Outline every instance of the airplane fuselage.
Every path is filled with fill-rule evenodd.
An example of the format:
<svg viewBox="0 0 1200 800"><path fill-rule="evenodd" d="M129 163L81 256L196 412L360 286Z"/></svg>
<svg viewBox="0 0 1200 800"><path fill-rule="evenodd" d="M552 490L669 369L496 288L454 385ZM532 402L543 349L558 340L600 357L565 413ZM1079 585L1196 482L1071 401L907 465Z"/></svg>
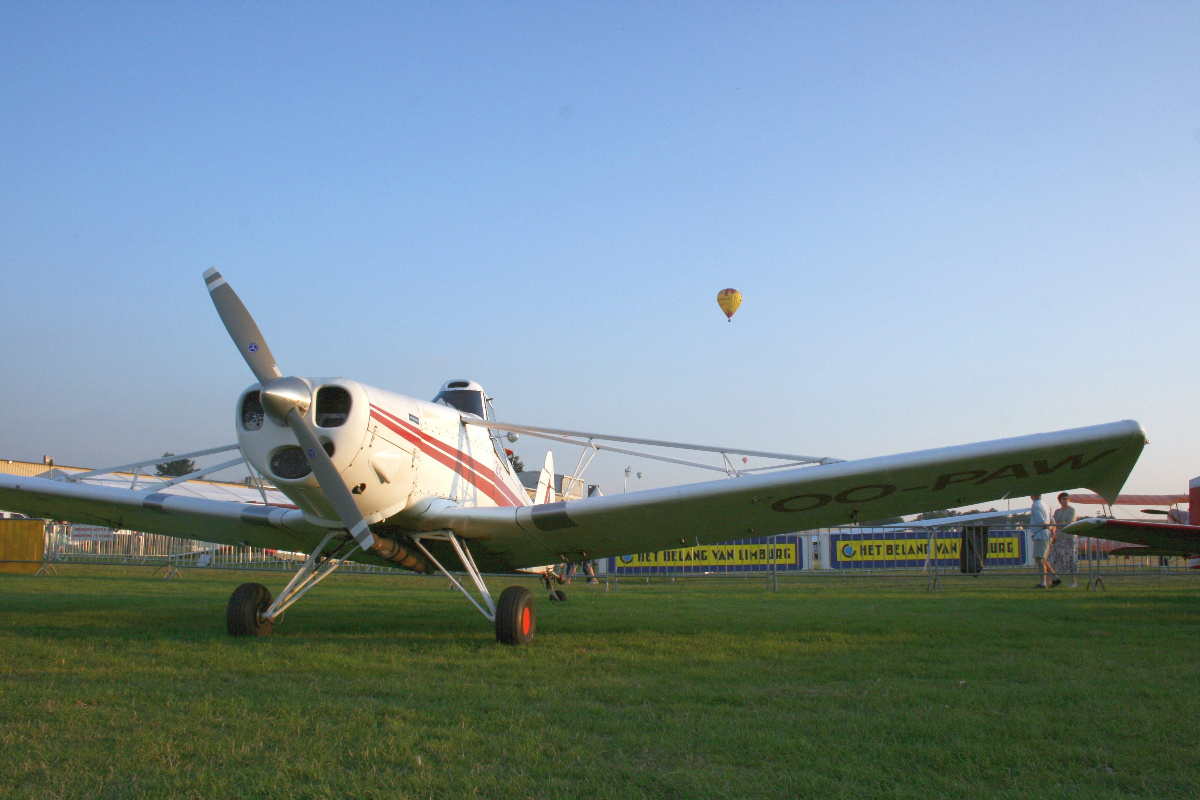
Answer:
<svg viewBox="0 0 1200 800"><path fill-rule="evenodd" d="M519 506L531 503L501 445L485 427L462 424L463 411L444 404L419 400L342 378L326 379L301 378L311 391L312 402L305 412L367 522L401 521L426 509L432 501L448 501L465 506ZM289 497L310 520L333 528L341 525L318 484L290 427L263 410L258 383L243 391L235 408L235 426L240 446L250 464Z"/></svg>

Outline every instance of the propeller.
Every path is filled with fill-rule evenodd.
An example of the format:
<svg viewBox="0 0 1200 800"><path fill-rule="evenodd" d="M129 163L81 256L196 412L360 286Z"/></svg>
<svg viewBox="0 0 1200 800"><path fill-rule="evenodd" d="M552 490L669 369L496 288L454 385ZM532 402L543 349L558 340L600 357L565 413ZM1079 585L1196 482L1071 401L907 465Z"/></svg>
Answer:
<svg viewBox="0 0 1200 800"><path fill-rule="evenodd" d="M209 269L203 275L215 307L232 339L256 378L264 388L273 381L283 376L257 325L240 299L217 270Z"/></svg>
<svg viewBox="0 0 1200 800"><path fill-rule="evenodd" d="M214 305L233 341L261 385L261 399L265 410L278 420L287 424L296 436L316 480L340 521L364 550L376 549L380 544L359 510L352 495L305 415L312 401L312 390L301 378L283 376L257 325L240 299L218 271L210 269L203 274Z"/></svg>

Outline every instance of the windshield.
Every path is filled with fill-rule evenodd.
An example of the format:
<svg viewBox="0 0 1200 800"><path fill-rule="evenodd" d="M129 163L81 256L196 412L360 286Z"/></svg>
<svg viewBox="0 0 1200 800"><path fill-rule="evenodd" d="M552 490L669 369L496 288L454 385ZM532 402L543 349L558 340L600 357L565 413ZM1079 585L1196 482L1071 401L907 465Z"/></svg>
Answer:
<svg viewBox="0 0 1200 800"><path fill-rule="evenodd" d="M448 390L440 392L434 399L434 403L441 403L467 413L473 414L481 418L485 418L484 407L484 399L482 391L465 389L467 390Z"/></svg>

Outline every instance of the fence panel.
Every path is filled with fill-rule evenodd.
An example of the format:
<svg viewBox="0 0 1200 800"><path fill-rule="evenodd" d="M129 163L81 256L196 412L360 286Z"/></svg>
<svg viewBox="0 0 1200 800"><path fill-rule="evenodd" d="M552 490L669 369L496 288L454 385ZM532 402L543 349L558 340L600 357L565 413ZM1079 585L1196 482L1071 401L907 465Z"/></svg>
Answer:
<svg viewBox="0 0 1200 800"><path fill-rule="evenodd" d="M613 576L724 576L827 574L903 574L959 571L959 532L903 529L865 529L856 526L740 540L734 542L601 559L599 574ZM36 571L38 559L43 564L92 564L153 566L179 568L240 569L294 572L303 562L307 554L248 547L220 545L155 534L78 525L45 523L42 553L31 560ZM1187 558L1179 557L1112 555L1109 551L1120 543L1080 538L1077 549L1080 575L1096 572L1103 575L1189 573ZM1027 530L1012 526L991 530L982 575L1028 573L1033 569ZM403 569L346 562L340 571L365 573L412 574Z"/></svg>

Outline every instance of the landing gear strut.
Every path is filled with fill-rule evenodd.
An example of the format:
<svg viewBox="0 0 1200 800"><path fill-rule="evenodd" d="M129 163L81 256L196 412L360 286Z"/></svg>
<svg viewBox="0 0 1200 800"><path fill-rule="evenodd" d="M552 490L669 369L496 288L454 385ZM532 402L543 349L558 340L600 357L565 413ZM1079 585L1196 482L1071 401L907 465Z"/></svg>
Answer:
<svg viewBox="0 0 1200 800"><path fill-rule="evenodd" d="M334 531L325 536L321 543L283 590L278 598L272 599L270 592L262 585L254 583L243 584L236 589L230 599L227 610L227 629L231 636L265 636L270 634L274 624L288 607L314 586L338 568L346 556L358 549L359 545L342 532ZM326 547L335 539L340 539L330 554L325 554Z"/></svg>
<svg viewBox="0 0 1200 800"><path fill-rule="evenodd" d="M554 589L554 582L561 584L566 582L563 576L556 572L552 568L548 567L540 575L548 594L548 598L550 602L566 601L567 597L565 591Z"/></svg>
<svg viewBox="0 0 1200 800"><path fill-rule="evenodd" d="M429 533L415 534L411 537L415 544L436 568L490 621L494 622L497 642L514 646L532 643L536 630L536 612L531 594L528 589L520 586L509 586L502 592L498 603L494 602L469 550L452 531L447 530ZM471 579L486 607L479 602L433 555L424 545L425 540L446 541L451 545L467 574Z"/></svg>
<svg viewBox="0 0 1200 800"><path fill-rule="evenodd" d="M505 644L516 645L532 643L536 632L536 612L530 590L520 586L510 586L503 591L497 604L492 598L469 549L453 532L446 530L411 535L412 541L429 560L495 627L497 641ZM326 536L277 598L273 599L266 587L256 583L243 584L236 589L230 599L227 611L227 628L230 636L268 636L275 623L289 607L310 589L334 571L345 559L359 548L359 544L343 532L333 531ZM436 559L422 541L443 541L449 543L478 592L479 601ZM334 544L329 553L324 552L329 544ZM561 600L566 594L559 592Z"/></svg>

